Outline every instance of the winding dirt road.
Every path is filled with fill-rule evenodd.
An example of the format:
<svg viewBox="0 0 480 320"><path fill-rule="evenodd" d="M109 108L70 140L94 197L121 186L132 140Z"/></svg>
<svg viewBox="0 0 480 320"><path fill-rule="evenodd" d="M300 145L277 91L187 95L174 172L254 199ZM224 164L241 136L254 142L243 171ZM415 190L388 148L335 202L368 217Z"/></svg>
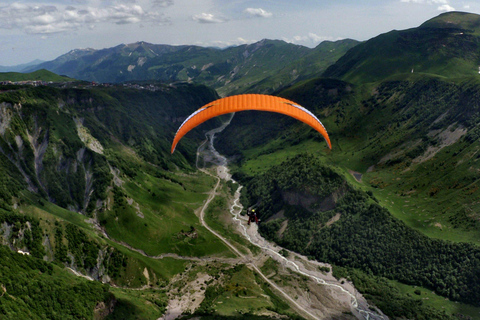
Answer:
<svg viewBox="0 0 480 320"><path fill-rule="evenodd" d="M305 257L291 251L288 259L278 252L284 249L275 244L269 242L259 235L257 226L253 224L247 228L240 214L243 208L239 201L242 186L239 186L235 192L234 201L230 209L234 221L236 221L238 230L249 242L258 247L266 254L295 272L311 279L320 285L328 287L334 291L336 298L350 304L351 311L358 319L375 320L385 320L389 318L379 312L375 312L370 309L368 303L352 284L346 281L342 283L330 274L326 275L306 266L309 264L317 264L318 267L327 265L314 261L310 261ZM239 257L256 272L273 288L285 298L290 305L302 315L310 319L325 319L326 315L313 306L307 300L302 303L298 302L263 273L257 264L258 259L243 254L226 239L206 224L204 217L207 208L216 195L222 180L235 182L229 173L227 165L227 159L218 153L213 146L215 134L221 132L230 122L233 116L220 127L206 133L207 140L197 150L197 168L203 172L216 178L217 182L200 211L200 220L203 226L223 242ZM198 166L200 162L214 164L215 175ZM204 161L199 161L200 157Z"/></svg>
<svg viewBox="0 0 480 320"><path fill-rule="evenodd" d="M325 263L309 260L305 256L289 251L289 258L282 256L279 252L284 249L275 244L265 240L258 232L257 224L253 224L247 227L245 217L241 216L243 208L239 201L242 188L239 184L235 193L232 205L229 209L232 219L236 224L237 232L252 244L261 249L261 253L254 256L252 253L244 254L227 239L210 227L205 221L205 212L214 198L218 195L218 191L223 181L233 181L227 166L227 159L218 153L213 146L215 134L221 132L230 122L233 116L220 127L206 133L207 140L197 150L197 168L203 172L217 179L215 186L209 193L207 199L199 211L199 218L202 225L225 244L238 258L206 257L187 257L169 253L156 256L149 255L142 250L133 247L126 243L110 238L102 227L95 225L105 237L145 256L154 259L172 258L199 262L212 261L231 263L244 263L253 270L281 296L294 310L307 319L330 319L333 311L324 306L315 305L315 300L295 297L285 289L281 287L259 269L266 257L270 257L295 273L309 278L319 285L328 289L321 292L330 295L326 299L332 299L336 301L336 306L349 310L357 319L374 320L387 320L388 318L380 312L375 312L370 309L368 304L361 294L347 281L341 282L333 277L331 273L325 274L319 271L319 267L331 266ZM167 307L167 313L159 319L174 319L183 313L184 306L175 305ZM214 164L209 170L203 168L208 164Z"/></svg>
<svg viewBox="0 0 480 320"><path fill-rule="evenodd" d="M211 228L206 224L204 219L205 211L208 207L209 203L215 198L216 192L221 183L221 179L217 176L217 182L214 188L210 193L208 198L205 203L200 212L200 220L203 226L223 242L238 256L244 261L244 263L250 267L258 273L263 279L266 282L273 288L287 299L290 305L300 313L310 319L320 319L311 313L298 303L283 290L267 277L254 262L253 259L250 259L242 253L226 239ZM200 169L205 173L211 175L207 170Z"/></svg>

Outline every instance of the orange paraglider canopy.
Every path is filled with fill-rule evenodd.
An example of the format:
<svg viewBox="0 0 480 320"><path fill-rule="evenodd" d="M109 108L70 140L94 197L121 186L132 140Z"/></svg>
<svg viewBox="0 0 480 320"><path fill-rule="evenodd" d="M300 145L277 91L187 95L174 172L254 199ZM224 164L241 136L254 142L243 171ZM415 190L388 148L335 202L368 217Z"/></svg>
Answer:
<svg viewBox="0 0 480 320"><path fill-rule="evenodd" d="M303 107L289 100L279 97L267 95L255 94L243 94L222 98L209 103L199 109L190 115L182 124L177 131L172 144L171 153L175 151L176 146L182 137L192 129L202 123L214 117L225 114L248 110L254 110L274 112L284 114L290 116L307 124L319 132L324 138L331 150L331 143L327 131L315 115Z"/></svg>

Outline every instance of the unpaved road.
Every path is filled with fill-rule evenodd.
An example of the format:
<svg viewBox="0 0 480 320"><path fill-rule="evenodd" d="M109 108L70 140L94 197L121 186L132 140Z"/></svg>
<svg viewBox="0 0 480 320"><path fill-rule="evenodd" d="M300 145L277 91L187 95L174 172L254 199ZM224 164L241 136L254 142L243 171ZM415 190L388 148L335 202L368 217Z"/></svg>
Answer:
<svg viewBox="0 0 480 320"><path fill-rule="evenodd" d="M221 132L230 122L231 118L220 127L207 133L207 139L199 148L197 154L197 166L202 172L215 177L217 181L199 212L199 218L203 226L218 238L237 255L237 258L207 257L187 257L174 254L164 254L156 256L148 255L142 250L133 247L123 242L110 238L106 232L98 224L94 224L105 237L145 256L154 259L170 258L200 262L214 261L234 264L243 262L253 270L281 296L285 299L288 304L301 315L308 319L330 319L337 310L329 308L327 304L323 304L323 300L335 300L334 308L349 310L357 319L376 320L388 320L384 314L372 312L366 301L350 283L346 281L342 283L333 277L331 273L325 274L319 271L318 267L330 266L324 263L309 260L305 257L290 251L288 259L278 252L284 249L273 243L266 241L258 232L257 224L253 224L247 227L246 218L240 215L243 209L239 202L240 194L242 187L238 185L230 210L232 220L236 223L238 233L242 235L251 243L261 249L262 253L254 256L250 253L246 255L241 252L231 242L207 225L204 218L206 210L215 197L222 181L233 181L227 166L227 160L214 149L213 142L216 133ZM270 257L295 273L307 277L328 290L321 291L321 295L327 293L328 297L322 296L320 300L307 297L298 297L293 294L291 288L283 288L270 279L270 275L265 275L260 268L266 257ZM193 308L190 297L184 296L185 300L176 298L170 301L165 315L159 319L174 320L184 312ZM214 164L209 170L203 169L206 164ZM145 286L136 290L144 290L149 286ZM73 270L78 276L83 276Z"/></svg>
<svg viewBox="0 0 480 320"><path fill-rule="evenodd" d="M214 188L210 193L208 198L200 212L200 220L203 226L223 242L238 256L249 266L259 274L269 285L286 298L291 306L304 316L308 317L310 319L318 319L318 317L308 311L308 310L298 303L283 290L267 277L254 262L254 260L249 258L243 254L234 246L226 239L211 228L206 224L204 219L205 211L208 207L209 203L215 198L216 192L221 182L221 178L217 177L218 180ZM201 170L207 174L211 174L206 170Z"/></svg>
<svg viewBox="0 0 480 320"><path fill-rule="evenodd" d="M350 304L351 312L359 319L385 320L389 318L379 312L375 312L370 309L368 304L361 294L347 281L341 282L333 277L330 273L326 275L317 271L319 266L325 266L326 264L310 261L301 255L291 252L288 259L278 252L284 248L269 242L259 235L257 226L253 224L247 228L245 221L240 215L243 208L239 201L242 186L238 186L230 212L236 222L239 233L256 246L262 249L263 254L266 254L295 272L311 279L320 285L328 287L334 297L344 303ZM211 163L216 174L217 182L200 211L200 219L203 226L223 242L239 257L254 270L273 288L284 297L297 312L310 319L326 319L328 315L311 305L310 301L297 301L284 290L264 275L257 264L259 260L243 254L226 239L206 224L204 218L205 211L210 203L215 197L222 180L233 181L227 167L227 159L218 153L213 146L215 134L221 132L230 122L233 116L220 127L206 133L207 140L197 150L197 168L201 164ZM198 168L205 173L212 175L208 170ZM316 264L317 268L311 268L312 264Z"/></svg>

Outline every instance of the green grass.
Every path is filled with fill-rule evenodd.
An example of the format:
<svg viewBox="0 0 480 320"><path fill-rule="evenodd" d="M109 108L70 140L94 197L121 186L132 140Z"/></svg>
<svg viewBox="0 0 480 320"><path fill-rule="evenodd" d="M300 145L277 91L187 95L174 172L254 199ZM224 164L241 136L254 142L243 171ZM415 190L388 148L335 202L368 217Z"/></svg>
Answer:
<svg viewBox="0 0 480 320"><path fill-rule="evenodd" d="M458 242L469 242L480 244L480 235L478 228L468 226L475 222L461 215L463 211L477 211L475 200L479 195L476 179L471 185L467 185L463 182L472 181L471 168L476 165L477 159L470 159L469 154L479 147L472 145L466 153L459 159L453 159L452 154L459 148L456 146L439 152L434 159L418 165L412 165L408 171L401 164L397 167L381 169L365 174L364 179L367 184L381 186L372 190L382 205L389 209L392 214L403 221L408 225L432 237ZM466 219L460 221L458 226L455 219Z"/></svg>
<svg viewBox="0 0 480 320"><path fill-rule="evenodd" d="M53 222L56 220L63 220L82 228L85 232L90 232L90 234L94 234L92 230L92 225L86 222L87 217L79 213L68 210L60 207L52 203L45 200L41 199L37 196L29 192L24 192L23 194L29 203L25 203L25 204L19 207L18 212L33 216L44 220Z"/></svg>
<svg viewBox="0 0 480 320"><path fill-rule="evenodd" d="M246 160L241 166L241 170L250 176L254 176L265 172L272 167L280 164L285 161L286 158L293 157L307 150L317 156L322 157L329 153L328 148L324 142L319 142L312 140L303 141L299 144L292 146L285 146L284 142L280 140L274 140L267 144L256 148L250 149L244 152Z"/></svg>
<svg viewBox="0 0 480 320"><path fill-rule="evenodd" d="M108 243L122 253L139 261L139 265L138 270L130 270L134 272L134 274L129 276L130 277L137 276L143 273L145 267L152 271L156 273L157 278L160 282L159 284L153 283L154 286L161 286L165 284L165 281L169 280L174 276L184 271L186 266L189 262L184 260L169 258L156 259L147 257L135 251L133 251L113 241L107 240Z"/></svg>
<svg viewBox="0 0 480 320"><path fill-rule="evenodd" d="M104 222L108 233L114 238L125 242L136 248L143 250L150 255L158 255L162 253L173 253L189 256L203 256L229 253L225 245L201 225L194 211L202 206L203 202L207 197L206 192L210 190L213 181L211 177L201 174L185 177L183 186L163 179L159 179L144 173L139 173L133 181L124 183L124 188L128 197L134 201L131 205L126 202L121 207L113 208L104 214L102 218ZM182 231L189 231L192 227L196 229L198 237L194 238L182 235Z"/></svg>
<svg viewBox="0 0 480 320"><path fill-rule="evenodd" d="M243 265L238 272L234 273L232 277L224 284L225 292L214 300L213 305L216 311L215 313L220 315L229 316L238 315L242 313L253 313L270 308L275 307L269 296L265 296L265 292L262 288L252 270Z"/></svg>
<svg viewBox="0 0 480 320"><path fill-rule="evenodd" d="M466 230L462 228L454 228L451 224L447 216L441 214L446 209L456 205L455 201L449 200L450 204L440 203L434 199L423 198L423 197L402 196L397 193L398 189L393 186L382 189L371 189L375 196L383 207L387 208L392 215L406 223L409 226L431 237L457 242L468 242L480 244L480 233L476 230ZM364 178L367 180L369 175Z"/></svg>
<svg viewBox="0 0 480 320"><path fill-rule="evenodd" d="M166 294L163 291L151 289L145 290L132 290L112 287L111 291L115 296L118 301L115 306L114 313L105 318L110 320L115 319L156 319L164 314L164 307L167 302Z"/></svg>
<svg viewBox="0 0 480 320"><path fill-rule="evenodd" d="M480 319L480 308L465 304L448 300L448 299L438 295L429 290L420 287L412 286L404 284L391 280L388 281L397 288L398 288L401 293L407 295L412 298L416 298L417 300L421 300L423 304L427 306L432 307L437 310L441 310L445 312L450 315L455 315L459 314L470 317L473 319ZM420 291L420 295L416 294Z"/></svg>

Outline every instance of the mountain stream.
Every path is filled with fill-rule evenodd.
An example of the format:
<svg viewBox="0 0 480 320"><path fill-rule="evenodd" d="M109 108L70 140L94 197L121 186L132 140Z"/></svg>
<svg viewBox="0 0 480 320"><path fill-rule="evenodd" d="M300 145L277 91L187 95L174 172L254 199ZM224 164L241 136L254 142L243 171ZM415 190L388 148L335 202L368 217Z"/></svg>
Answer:
<svg viewBox="0 0 480 320"><path fill-rule="evenodd" d="M222 241L249 266L263 278L270 286L284 297L292 307L305 317L311 319L325 319L335 315L335 310L330 309L336 305L340 305L348 309L357 319L374 320L385 320L389 318L379 311L370 309L366 300L354 287L351 283L345 280L340 281L332 276L331 271L326 274L319 271L319 267L326 266L331 270L331 266L325 263L309 260L304 256L288 250L288 259L279 253L283 248L274 243L268 241L260 235L256 224L247 225L247 217L241 215L243 208L239 200L241 194L242 186L233 180L229 172L227 159L216 151L214 147L215 135L229 125L234 116L233 115L219 127L206 133L206 140L198 147L196 164L198 169L217 178L217 184L201 210L200 217L202 223L205 227ZM238 186L234 195L233 203L229 209L238 232L252 244L261 249L262 254L270 257L279 263L283 267L314 281L319 286L323 286L322 295L328 294L327 300L335 300L334 304L325 303L320 306L315 304L316 300L303 296L293 298L290 290L279 286L261 272L259 265L260 258L251 254L246 255L242 253L226 239L208 226L203 219L205 210L216 195L216 190L220 184L221 180L231 181ZM214 169L214 174L206 168Z"/></svg>

